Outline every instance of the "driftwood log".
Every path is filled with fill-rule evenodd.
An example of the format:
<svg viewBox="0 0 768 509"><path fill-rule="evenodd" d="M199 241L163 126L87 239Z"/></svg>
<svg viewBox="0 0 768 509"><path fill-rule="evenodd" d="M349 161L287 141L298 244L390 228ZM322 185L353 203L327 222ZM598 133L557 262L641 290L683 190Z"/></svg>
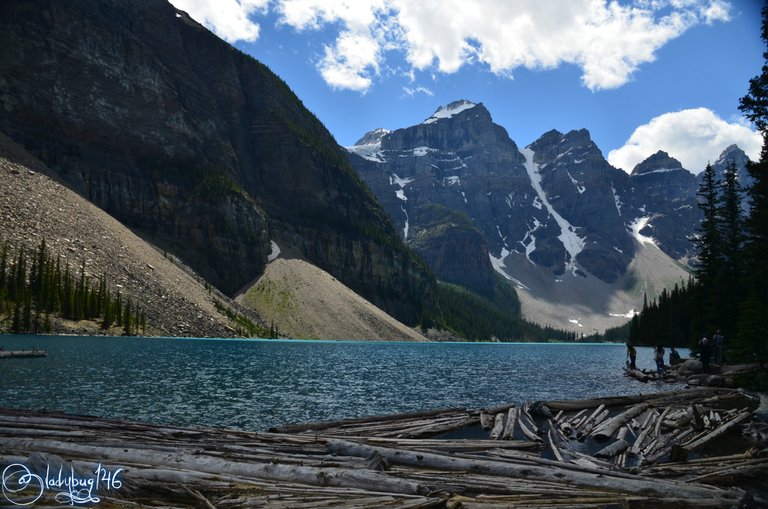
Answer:
<svg viewBox="0 0 768 509"><path fill-rule="evenodd" d="M526 402L485 410L451 409L284 427L291 433L181 428L58 414L0 409L0 468L15 463L29 465L70 465L79 472L89 472L97 462L111 469L121 469L122 488L104 493L98 507L189 507L220 508L271 507L276 508L327 507L372 509L382 507L530 507L726 508L745 503L768 503L768 496L757 488L768 472L768 458L753 446L739 446L712 457L710 444L742 444L741 429L752 414L754 398L724 389L699 390L569 402L546 402L549 412ZM481 429L481 413L492 416L495 432ZM39 507L62 505L49 497ZM594 437L598 433L606 437L602 444ZM675 461L673 451L685 452ZM700 416L699 431L694 412Z"/></svg>

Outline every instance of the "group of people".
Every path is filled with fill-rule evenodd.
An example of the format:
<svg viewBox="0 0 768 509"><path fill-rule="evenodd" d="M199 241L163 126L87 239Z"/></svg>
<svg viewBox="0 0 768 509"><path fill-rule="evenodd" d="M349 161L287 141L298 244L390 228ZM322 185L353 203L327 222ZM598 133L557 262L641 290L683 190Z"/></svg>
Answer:
<svg viewBox="0 0 768 509"><path fill-rule="evenodd" d="M703 371L709 371L711 359L714 354L714 363L721 366L725 363L724 354L725 339L721 331L721 330L717 330L711 340L705 336L699 341L699 352Z"/></svg>
<svg viewBox="0 0 768 509"><path fill-rule="evenodd" d="M662 374L665 368L664 360L665 350L663 346L660 344L654 348L654 358L657 369L657 373ZM627 342L628 369L637 369L636 364L637 351L634 346ZM682 361L678 351L673 347L671 347L669 355L669 364L674 365Z"/></svg>
<svg viewBox="0 0 768 509"><path fill-rule="evenodd" d="M716 364L722 366L724 363L724 351L725 339L720 330L717 331L710 341L706 336L701 339L699 343L699 351L702 368L705 372L709 370L713 353ZM662 374L665 368L664 362L665 348L659 343L654 349L654 358L657 369L657 373ZM628 342L627 345L627 364L629 369L637 369L636 364L637 352L634 346ZM671 347L669 354L669 364L674 365L682 361L680 356L675 347Z"/></svg>

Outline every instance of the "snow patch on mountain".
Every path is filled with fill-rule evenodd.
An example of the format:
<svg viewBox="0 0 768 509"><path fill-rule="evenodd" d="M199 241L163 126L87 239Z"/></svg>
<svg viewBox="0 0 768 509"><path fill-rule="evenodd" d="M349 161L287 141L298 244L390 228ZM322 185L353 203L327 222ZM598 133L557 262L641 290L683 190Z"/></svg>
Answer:
<svg viewBox="0 0 768 509"><path fill-rule="evenodd" d="M543 206L555 220L560 227L562 233L557 237L562 243L570 257L566 262L566 269L575 273L576 267L575 261L578 254L584 249L585 243L585 238L580 237L575 233L575 228L556 211L548 201L546 194L541 185L541 176L538 171L540 166L534 162L534 151L529 148L522 148L518 150L526 159L524 165L528 174L533 187L537 194L539 200Z"/></svg>
<svg viewBox="0 0 768 509"><path fill-rule="evenodd" d="M667 173L683 171L688 171L683 168L662 168L658 169L652 170L636 174L633 176L640 177L657 173Z"/></svg>
<svg viewBox="0 0 768 509"><path fill-rule="evenodd" d="M513 283L519 288L528 290L529 288L520 281L512 277L505 271L506 267L504 263L504 259L511 253L507 248L502 248L499 258L493 256L493 254L489 252L489 257L494 270L500 274L506 279Z"/></svg>
<svg viewBox="0 0 768 509"><path fill-rule="evenodd" d="M392 131L383 128L379 128L367 133L359 140L353 146L345 147L348 151L356 154L370 161L381 163L387 162L381 150L381 139Z"/></svg>
<svg viewBox="0 0 768 509"><path fill-rule="evenodd" d="M577 189L579 193L580 194L585 193L586 189L583 185L579 184L571 175L570 172L566 171L567 174L571 181Z"/></svg>
<svg viewBox="0 0 768 509"><path fill-rule="evenodd" d="M386 160L381 149L381 143L380 141L376 143L361 145L355 145L350 147L346 147L347 151L354 153L367 160L378 163L384 163Z"/></svg>
<svg viewBox="0 0 768 509"><path fill-rule="evenodd" d="M281 250L279 246L275 241L272 240L270 241L271 245L271 251L267 258L267 262L271 262L278 258L281 252Z"/></svg>
<svg viewBox="0 0 768 509"><path fill-rule="evenodd" d="M436 149L433 149L426 146L421 146L414 148L412 151L413 156L417 157L421 157L426 156L428 152L432 151L436 151Z"/></svg>
<svg viewBox="0 0 768 509"><path fill-rule="evenodd" d="M398 185L401 189L414 180L413 178L401 178L396 174L393 173L390 177L390 185Z"/></svg>
<svg viewBox="0 0 768 509"><path fill-rule="evenodd" d="M643 245L652 245L658 248L657 241L653 237L647 236L640 233L648 224L651 218L650 216L643 216L635 219L630 225L630 230L633 237L639 242Z"/></svg>
<svg viewBox="0 0 768 509"><path fill-rule="evenodd" d="M465 100L453 102L444 107L440 107L434 114L423 122L423 124L430 124L442 119L450 118L464 111L477 106L476 104Z"/></svg>
<svg viewBox="0 0 768 509"><path fill-rule="evenodd" d="M533 220L533 227L529 229L529 230L524 237L520 242L525 249L525 254L530 263L535 264L534 260L531 260L530 255L535 251L536 247L536 238L534 234L542 225L538 219L534 217Z"/></svg>
<svg viewBox="0 0 768 509"><path fill-rule="evenodd" d="M403 236L405 240L407 240L409 232L409 217L404 205L401 205L401 209L405 216L405 221L403 231Z"/></svg>

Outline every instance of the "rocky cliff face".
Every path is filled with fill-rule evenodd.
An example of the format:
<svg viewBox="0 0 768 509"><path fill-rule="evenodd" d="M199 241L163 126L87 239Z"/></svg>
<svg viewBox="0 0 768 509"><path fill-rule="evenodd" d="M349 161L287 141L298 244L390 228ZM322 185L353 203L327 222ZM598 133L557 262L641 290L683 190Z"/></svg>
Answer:
<svg viewBox="0 0 768 509"><path fill-rule="evenodd" d="M634 248L625 226L617 201L617 190L624 187L627 177L625 173L609 165L598 148L591 139L588 131L583 129L565 134L554 131L549 131L528 147L533 155L533 161L537 166L537 175L551 214L561 216L561 226L558 238L571 231L573 240L570 252L575 254L575 259L581 267L605 282L611 283L624 273L634 254Z"/></svg>
<svg viewBox="0 0 768 509"><path fill-rule="evenodd" d="M657 246L674 259L682 260L693 256L696 248L689 239L694 235L701 219L701 212L697 205L696 194L698 190L698 179L691 173L682 167L681 163L663 151L659 151L640 163L633 169L628 183L622 193L627 211L632 214L634 227L638 234L654 239Z"/></svg>
<svg viewBox="0 0 768 509"><path fill-rule="evenodd" d="M695 203L699 179L662 151L638 165L630 175L610 165L585 129L562 133L550 130L526 148L519 148L493 120L484 105L460 100L441 108L421 124L389 132L381 129L368 133L354 146L348 148L353 166L376 194L397 225L402 237L432 268L441 279L462 284L482 293L488 289L490 268L483 258L489 258L490 266L531 297L548 307L547 321L553 316L552 306L560 302L581 315L591 312L624 317L630 308L639 309L644 291L651 295L686 275L674 261L685 261L695 253L689 238L697 231L701 213ZM731 159L743 166L738 149L731 148L721 156L723 166ZM578 315L558 323L584 325ZM619 313L616 302L628 306ZM647 246L639 260L639 247Z"/></svg>
<svg viewBox="0 0 768 509"><path fill-rule="evenodd" d="M233 294L262 272L273 240L285 251L303 256L388 311L411 323L417 318L424 295L428 301L432 276L405 251L386 215L349 166L345 154L320 122L309 113L285 84L260 63L234 49L163 0L94 0L25 2L12 0L0 4L0 129L56 171L69 186L141 234L178 255L226 293Z"/></svg>
<svg viewBox="0 0 768 509"><path fill-rule="evenodd" d="M499 256L513 248L511 238L521 238L530 227L531 219L523 210L528 208L535 192L532 188L523 163L524 159L504 129L493 123L485 106L465 101L458 101L438 110L422 124L390 132L379 130L367 134L355 147L351 147L353 164L390 214L404 239L426 260L441 260L438 265L432 265L438 276L448 281L468 281L471 288L484 294L489 290L493 275L487 251ZM478 231L481 235L480 244L466 242L471 237L476 237ZM462 218L470 218L471 223L447 213L446 209L459 213ZM449 252L454 261L449 263L445 255Z"/></svg>

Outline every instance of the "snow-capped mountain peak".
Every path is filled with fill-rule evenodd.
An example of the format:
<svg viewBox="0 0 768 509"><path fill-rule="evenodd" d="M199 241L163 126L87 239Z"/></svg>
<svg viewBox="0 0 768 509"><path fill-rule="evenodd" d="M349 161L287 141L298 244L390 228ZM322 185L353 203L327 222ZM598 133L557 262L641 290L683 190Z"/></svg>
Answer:
<svg viewBox="0 0 768 509"><path fill-rule="evenodd" d="M345 148L349 151L355 153L364 158L370 161L377 162L384 162L384 158L381 149L381 143L383 138L392 131L382 128L377 128L367 133L352 146Z"/></svg>
<svg viewBox="0 0 768 509"><path fill-rule="evenodd" d="M438 120L450 118L464 111L477 106L477 104L467 100L460 100L449 103L447 106L442 106L436 110L434 114L423 122L423 124L430 124L438 121Z"/></svg>

